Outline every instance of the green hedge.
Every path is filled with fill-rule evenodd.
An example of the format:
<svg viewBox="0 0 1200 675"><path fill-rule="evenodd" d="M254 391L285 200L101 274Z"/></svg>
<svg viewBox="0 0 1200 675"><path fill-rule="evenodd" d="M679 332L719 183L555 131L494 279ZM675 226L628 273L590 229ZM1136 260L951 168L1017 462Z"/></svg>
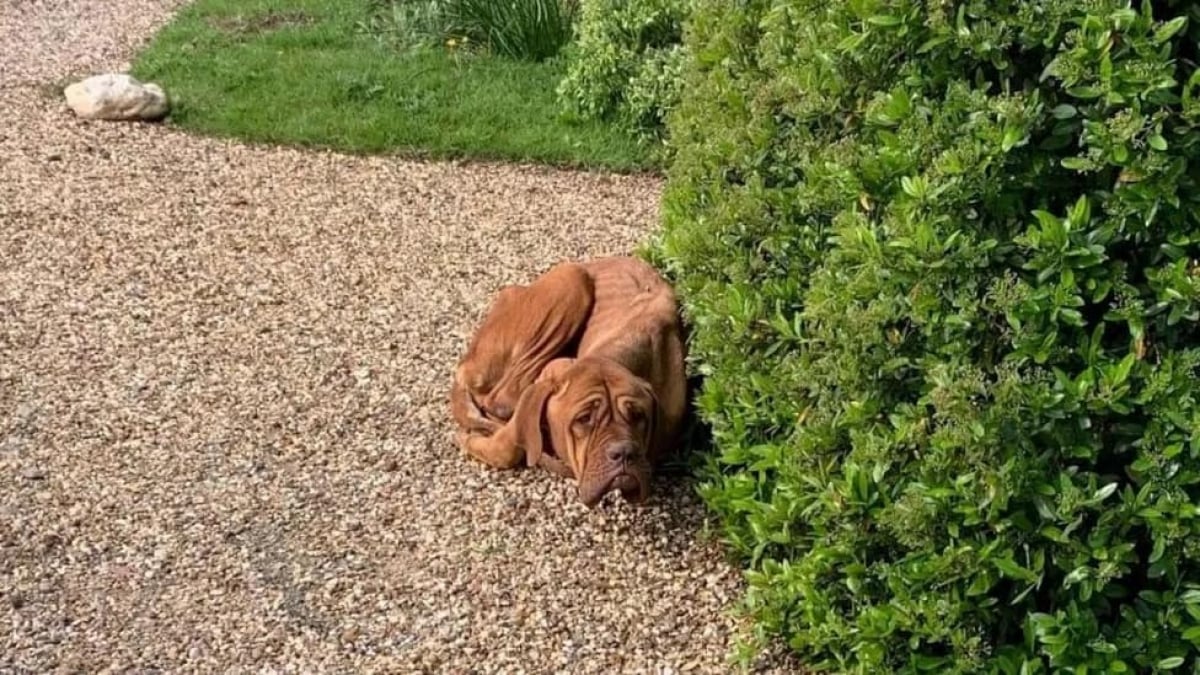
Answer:
<svg viewBox="0 0 1200 675"><path fill-rule="evenodd" d="M812 667L842 672L1144 672L1196 668L1200 629L1200 226L1197 219L1200 94L1197 3L1096 0L970 1L856 0L702 0L689 24L685 94L669 128L676 154L664 205L666 229L658 256L678 282L691 326L694 366L706 379L698 404L718 447L702 490L730 542L751 566L748 605L763 636L784 636Z"/></svg>
<svg viewBox="0 0 1200 675"><path fill-rule="evenodd" d="M568 51L568 72L559 87L560 98L568 110L586 119L602 119L616 122L643 140L661 141L665 125L665 116L678 100L684 56L681 30L692 0L582 0L576 43Z"/></svg>

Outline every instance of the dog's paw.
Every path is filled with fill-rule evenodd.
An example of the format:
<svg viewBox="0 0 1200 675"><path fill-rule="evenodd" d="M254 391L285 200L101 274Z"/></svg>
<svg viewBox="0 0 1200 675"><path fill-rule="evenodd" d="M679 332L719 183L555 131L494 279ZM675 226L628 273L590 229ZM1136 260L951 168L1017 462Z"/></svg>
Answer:
<svg viewBox="0 0 1200 675"><path fill-rule="evenodd" d="M537 464L542 468L561 477L571 479L575 477L573 471L562 461L556 457L548 454L542 454L539 458Z"/></svg>

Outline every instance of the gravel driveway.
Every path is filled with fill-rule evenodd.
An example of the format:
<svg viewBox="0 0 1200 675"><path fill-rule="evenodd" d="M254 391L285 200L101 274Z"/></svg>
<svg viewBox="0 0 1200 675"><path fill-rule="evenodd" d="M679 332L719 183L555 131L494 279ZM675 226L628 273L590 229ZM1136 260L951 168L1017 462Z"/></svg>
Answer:
<svg viewBox="0 0 1200 675"><path fill-rule="evenodd" d="M728 610L740 594L738 576L701 532L703 509L686 485L667 483L643 510L609 502L593 513L576 503L569 483L535 472L495 473L465 459L452 445L445 396L453 363L491 294L502 284L527 280L561 258L626 253L656 221L657 180L490 165L431 164L262 147L185 136L166 127L78 122L45 88L69 75L118 68L180 2L143 0L0 0L0 673L197 671L204 672L725 672L735 623Z"/></svg>

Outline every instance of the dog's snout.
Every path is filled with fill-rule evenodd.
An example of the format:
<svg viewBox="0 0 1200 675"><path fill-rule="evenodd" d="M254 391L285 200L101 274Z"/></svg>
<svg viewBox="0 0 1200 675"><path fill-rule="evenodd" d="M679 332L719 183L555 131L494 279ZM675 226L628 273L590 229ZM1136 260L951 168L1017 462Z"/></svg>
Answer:
<svg viewBox="0 0 1200 675"><path fill-rule="evenodd" d="M617 463L627 463L632 461L636 458L637 450L636 446L632 442L624 441L610 444L607 448L607 455L610 461Z"/></svg>

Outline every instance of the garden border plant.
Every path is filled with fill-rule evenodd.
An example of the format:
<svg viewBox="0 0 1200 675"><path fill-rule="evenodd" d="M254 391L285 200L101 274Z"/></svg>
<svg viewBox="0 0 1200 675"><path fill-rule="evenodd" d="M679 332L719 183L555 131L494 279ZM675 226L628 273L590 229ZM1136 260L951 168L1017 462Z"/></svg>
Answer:
<svg viewBox="0 0 1200 675"><path fill-rule="evenodd" d="M447 43L483 49L501 57L539 62L555 57L572 39L580 0L507 0L501 3L490 0L368 0L370 6L369 31L386 34L401 47L441 47Z"/></svg>

